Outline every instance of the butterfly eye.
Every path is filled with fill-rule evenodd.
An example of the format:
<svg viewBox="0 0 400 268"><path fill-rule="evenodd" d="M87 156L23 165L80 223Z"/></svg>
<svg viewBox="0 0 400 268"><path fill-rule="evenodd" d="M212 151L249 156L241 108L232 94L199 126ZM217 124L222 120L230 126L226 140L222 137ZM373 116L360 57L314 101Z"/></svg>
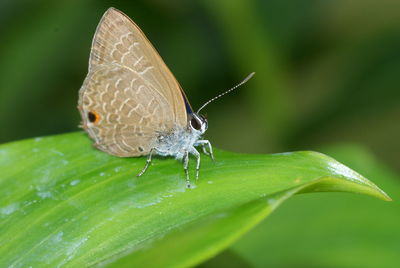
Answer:
<svg viewBox="0 0 400 268"><path fill-rule="evenodd" d="M196 130L200 130L201 128L201 122L197 121L199 120L195 118L192 118L190 122L191 126Z"/></svg>
<svg viewBox="0 0 400 268"><path fill-rule="evenodd" d="M91 123L97 123L100 119L99 113L98 115L96 112L88 112L88 118Z"/></svg>

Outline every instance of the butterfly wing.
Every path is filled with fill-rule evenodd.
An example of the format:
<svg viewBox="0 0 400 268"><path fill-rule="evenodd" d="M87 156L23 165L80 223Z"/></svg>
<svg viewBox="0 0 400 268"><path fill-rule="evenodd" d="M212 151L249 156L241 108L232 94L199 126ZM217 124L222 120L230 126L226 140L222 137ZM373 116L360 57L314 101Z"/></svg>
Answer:
<svg viewBox="0 0 400 268"><path fill-rule="evenodd" d="M104 151L117 156L135 156L147 154L153 147L159 132L165 132L170 131L176 127L186 127L187 117L184 101L180 86L157 52L136 24L120 11L110 8L104 15L97 28L92 45L89 66L89 72L80 91L79 108L83 120L82 124L84 128L95 142L95 146Z"/></svg>
<svg viewBox="0 0 400 268"><path fill-rule="evenodd" d="M181 89L179 84L156 50L138 26L128 17L120 11L114 8L109 8L103 16L98 26L93 40L89 64L89 70L105 64L115 64L123 66L133 72L138 74L143 83L148 83L151 88L161 93L172 106L173 114L173 120L181 125L186 125L187 121Z"/></svg>
<svg viewBox="0 0 400 268"><path fill-rule="evenodd" d="M134 156L146 154L154 147L154 143L157 136L157 131L162 132L168 132L170 126L164 120L168 117L171 112L163 96L152 90L146 85L142 84L138 76L126 69L118 66L106 66L108 67L98 68L90 72L83 84L79 105L83 122L83 127L88 133L91 138L95 141L94 145L99 149L111 154L118 156Z"/></svg>

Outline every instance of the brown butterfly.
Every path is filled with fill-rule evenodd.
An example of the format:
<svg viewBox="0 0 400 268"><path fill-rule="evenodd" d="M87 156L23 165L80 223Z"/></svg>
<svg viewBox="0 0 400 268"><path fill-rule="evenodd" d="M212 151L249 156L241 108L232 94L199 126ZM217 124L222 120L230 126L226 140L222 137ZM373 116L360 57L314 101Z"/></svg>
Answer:
<svg viewBox="0 0 400 268"><path fill-rule="evenodd" d="M122 12L114 8L109 8L103 16L96 30L92 44L89 63L89 71L80 90L78 107L82 118L82 127L94 141L95 147L109 154L120 157L132 157L148 155L147 161L144 167L137 175L141 176L150 164L153 153L163 156L173 156L177 159L183 159L184 168L188 187L190 187L188 169L189 153L197 159L196 166L196 180L198 179L200 164L200 154L194 146L202 146L204 152L214 159L210 142L201 138L207 129L208 125L207 119L198 113L207 104L241 85L247 81L254 73L250 74L242 83L207 102L197 112L193 111L181 87L158 53L137 25Z"/></svg>

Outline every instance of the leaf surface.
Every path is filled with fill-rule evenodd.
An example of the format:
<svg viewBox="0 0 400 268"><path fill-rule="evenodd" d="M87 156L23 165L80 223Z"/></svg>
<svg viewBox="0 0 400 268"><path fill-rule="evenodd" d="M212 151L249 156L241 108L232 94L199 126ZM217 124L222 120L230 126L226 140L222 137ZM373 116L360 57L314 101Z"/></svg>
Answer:
<svg viewBox="0 0 400 268"><path fill-rule="evenodd" d="M385 200L391 200L382 190L354 171L325 155L314 152L300 152L264 155L240 154L215 150L216 163L203 156L200 178L193 189L186 189L182 164L172 158L155 158L146 173L140 179L135 176L145 163L145 158L117 158L92 148L90 140L82 132L20 141L0 146L0 167L1 171L0 186L0 266L24 267L29 266L61 266L80 267L89 265L122 267L144 264L148 267L179 267L197 264L220 252L274 210L280 203L296 193L324 191L342 191L366 194ZM190 175L194 177L193 160Z"/></svg>

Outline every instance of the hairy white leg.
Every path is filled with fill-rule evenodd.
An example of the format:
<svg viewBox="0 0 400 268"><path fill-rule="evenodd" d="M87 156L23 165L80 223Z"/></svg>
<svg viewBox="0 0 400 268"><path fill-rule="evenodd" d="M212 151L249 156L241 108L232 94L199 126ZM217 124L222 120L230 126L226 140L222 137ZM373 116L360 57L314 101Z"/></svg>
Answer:
<svg viewBox="0 0 400 268"><path fill-rule="evenodd" d="M183 159L183 164L186 176L186 180L187 188L190 188L191 185L190 184L188 169L189 157L189 153L190 152L186 151L184 156Z"/></svg>
<svg viewBox="0 0 400 268"><path fill-rule="evenodd" d="M138 176L138 177L144 174L148 167L151 162L152 158L152 155L154 150L152 149L151 149L149 154L147 158L145 166L143 168L136 176Z"/></svg>
<svg viewBox="0 0 400 268"><path fill-rule="evenodd" d="M195 157L196 157L196 181L197 181L199 176L200 162L200 154L193 146L190 151L191 154Z"/></svg>
<svg viewBox="0 0 400 268"><path fill-rule="evenodd" d="M210 155L210 156L213 161L215 160L212 149L211 143L207 140L198 140L195 144L195 146L199 146L201 145L203 149L203 152L208 155ZM208 146L209 152L206 151L206 146Z"/></svg>

